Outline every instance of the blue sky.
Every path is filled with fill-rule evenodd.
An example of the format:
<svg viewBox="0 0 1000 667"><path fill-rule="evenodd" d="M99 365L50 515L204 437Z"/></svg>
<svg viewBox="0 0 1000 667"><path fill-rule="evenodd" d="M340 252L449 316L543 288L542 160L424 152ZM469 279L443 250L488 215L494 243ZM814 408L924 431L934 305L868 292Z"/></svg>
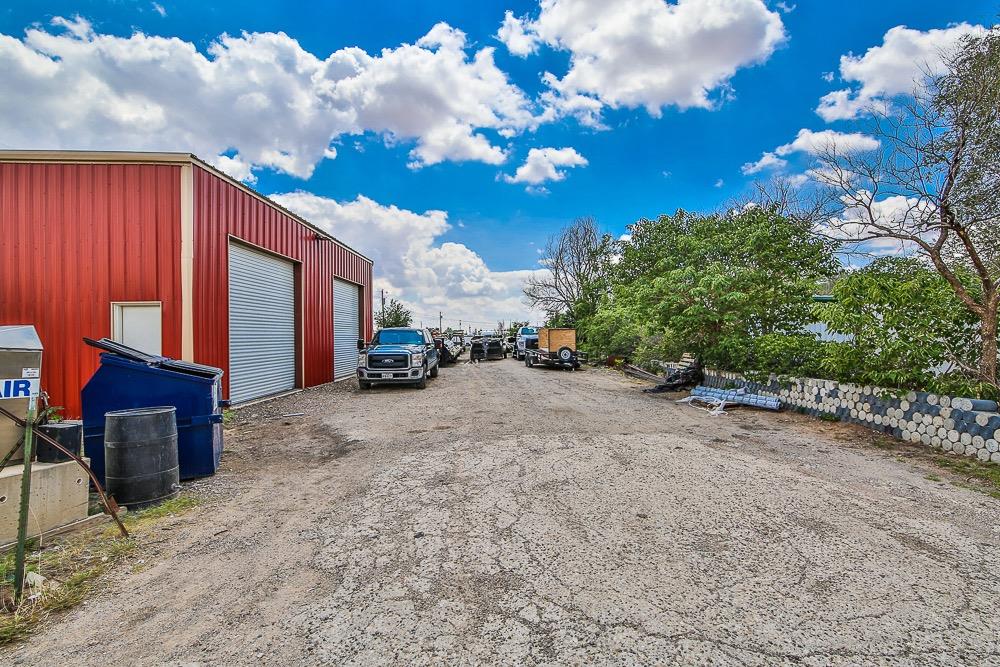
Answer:
<svg viewBox="0 0 1000 667"><path fill-rule="evenodd" d="M761 0L713 0L705 5L706 15L729 3L745 13L747 25L781 26L782 39L732 46L741 39L693 34L681 53L650 53L666 69L685 60L732 58L732 74L718 76L707 88L709 108L678 108L676 87L662 94L630 91L638 99L654 99L658 118L640 103L615 102L614 79L575 88L590 100L600 99L600 130L563 108L544 121L509 121L494 127L470 124L503 158L413 158L417 138L391 130L406 124L407 109L429 98L426 81L405 81L407 65L402 66L398 109L389 101L374 121L353 121L349 131L318 126L298 136L293 127L280 130L293 155L315 137L330 137L336 158L306 157L288 170L259 157L233 171L267 194L298 193L284 202L316 216L365 252L381 243L380 234L411 234L420 227L422 261L445 279L435 289L447 297L409 285L421 275L409 266L392 268L391 253L410 253L404 238L387 249L385 284L420 312L448 307L470 319L485 321L524 314L515 295L519 271L537 268L537 245L576 216L592 215L610 232L620 235L631 221L679 209L712 210L770 171L743 174L743 166L792 141L800 130L864 131L862 115L824 119L816 111L821 97L839 89L856 91L879 76L875 60L856 80L845 80L840 57L882 46L890 29L905 25L915 39L955 24L994 23L998 4L971 0L950 3L898 1L774 3ZM156 67L145 69L106 53L96 60L81 51L105 38L132 39L135 34L176 38L211 60L210 47L224 34L284 32L303 51L321 60L346 47L358 47L376 58L384 50L415 44L441 21L466 35L461 49L468 59L491 47L493 64L536 118L545 110L543 71L562 79L583 53L572 46L572 28L541 15L538 3L474 1L321 3L227 2L116 1L23 3L0 9L0 32L19 47L43 53L54 62L95 77L95 89L118 92L103 105L139 106L108 119L92 113L66 122L66 131L54 132L0 104L0 141L8 148L161 148L220 153L250 155L239 132L223 147L198 139L183 114L224 115L225 98L201 109L172 108L147 89L178 55L159 55ZM507 183L532 148L572 148L587 164L561 168L563 180ZM93 89L35 91L30 78L41 70L26 69L3 86L14 101L54 109L74 107ZM537 34L532 55L513 55L497 34L507 11ZM362 211L343 207L360 196L370 201L368 215L408 216L413 226L364 226ZM789 174L807 167L808 150L778 150ZM33 25L43 35L75 39L53 47L25 37ZM300 122L270 112L262 114L257 129ZM627 66L633 54L608 52L589 55L619 59L607 67ZM255 151L272 139L269 129L246 141ZM263 88L264 98L286 93L288 87ZM16 60L9 42L0 59ZM644 30L644 26L621 24L620 30ZM168 128L143 135L142 126ZM665 69L651 72L653 87ZM387 113L405 116L381 124ZM259 79L250 67L250 87ZM426 211L444 212L433 221ZM640 44L642 34L626 43Z"/></svg>

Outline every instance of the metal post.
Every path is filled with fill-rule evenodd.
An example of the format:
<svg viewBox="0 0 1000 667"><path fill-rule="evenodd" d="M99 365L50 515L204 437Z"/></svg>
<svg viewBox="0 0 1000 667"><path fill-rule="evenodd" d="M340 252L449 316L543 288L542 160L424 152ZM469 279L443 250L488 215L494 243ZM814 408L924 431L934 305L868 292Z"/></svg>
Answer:
<svg viewBox="0 0 1000 667"><path fill-rule="evenodd" d="M35 397L30 397L26 419L23 449L24 462L22 475L18 521L17 541L15 559L14 595L15 605L20 603L24 587L28 515L31 483L33 428L35 417Z"/></svg>
<svg viewBox="0 0 1000 667"><path fill-rule="evenodd" d="M439 329L438 327L439 332L441 332L443 327L443 314L440 310L439 313Z"/></svg>

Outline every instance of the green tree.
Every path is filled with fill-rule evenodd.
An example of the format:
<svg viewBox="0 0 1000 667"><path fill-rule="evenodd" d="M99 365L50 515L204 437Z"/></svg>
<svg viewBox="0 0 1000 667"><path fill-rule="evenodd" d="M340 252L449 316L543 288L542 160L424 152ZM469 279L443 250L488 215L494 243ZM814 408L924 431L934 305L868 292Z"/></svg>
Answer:
<svg viewBox="0 0 1000 667"><path fill-rule="evenodd" d="M375 322L378 329L393 327L407 327L411 326L412 320L412 315L411 311L405 308L402 303L393 297L383 311L379 311L375 313Z"/></svg>
<svg viewBox="0 0 1000 667"><path fill-rule="evenodd" d="M833 287L834 301L816 306L816 313L832 333L843 335L847 340L832 344L823 364L827 374L837 379L893 387L927 389L953 384L957 374L941 375L941 371L975 359L978 353L976 317L963 307L951 286L940 274L918 258L880 258L862 269L845 275ZM962 388L975 394L980 392L967 385ZM962 275L966 282L973 283L971 276Z"/></svg>
<svg viewBox="0 0 1000 667"><path fill-rule="evenodd" d="M652 220L641 220L630 228L631 238L622 244L621 259L616 268L612 304L634 333L640 335L656 349L674 356L681 350L695 352L708 364L742 370L753 365L754 340L765 335L798 334L811 319L812 299L817 283L833 274L837 268L829 243L815 237L806 223L791 221L770 208L752 207L727 214L701 215L682 212Z"/></svg>

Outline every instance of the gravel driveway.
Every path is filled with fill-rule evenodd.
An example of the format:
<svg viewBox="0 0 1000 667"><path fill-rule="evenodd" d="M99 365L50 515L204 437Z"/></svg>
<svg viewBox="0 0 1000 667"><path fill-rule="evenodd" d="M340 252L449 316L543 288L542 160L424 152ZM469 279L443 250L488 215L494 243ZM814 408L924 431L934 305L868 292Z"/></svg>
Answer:
<svg viewBox="0 0 1000 667"><path fill-rule="evenodd" d="M350 382L321 388L246 409L228 436L223 472L194 486L206 500L198 509L165 523L143 549L144 565L115 576L106 590L15 651L0 656L6 664L252 665L257 664L833 664L1000 664L1000 501L927 477L930 469L863 444L864 431L795 416L742 411L715 418L664 397L641 394L638 385L610 371L529 369L509 360L446 368L426 391L394 387L360 393ZM305 411L305 417L267 417Z"/></svg>

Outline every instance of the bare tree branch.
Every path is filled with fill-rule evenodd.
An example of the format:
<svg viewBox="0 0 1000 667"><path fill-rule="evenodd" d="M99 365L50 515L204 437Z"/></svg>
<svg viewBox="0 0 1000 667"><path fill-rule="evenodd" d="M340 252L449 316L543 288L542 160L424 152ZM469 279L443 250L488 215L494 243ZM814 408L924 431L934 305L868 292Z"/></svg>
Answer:
<svg viewBox="0 0 1000 667"><path fill-rule="evenodd" d="M578 219L549 239L543 251L541 261L545 269L526 280L523 289L528 305L543 311L550 316L570 311L579 302L587 298L587 291L602 277L609 238L601 234L595 220L589 216Z"/></svg>

